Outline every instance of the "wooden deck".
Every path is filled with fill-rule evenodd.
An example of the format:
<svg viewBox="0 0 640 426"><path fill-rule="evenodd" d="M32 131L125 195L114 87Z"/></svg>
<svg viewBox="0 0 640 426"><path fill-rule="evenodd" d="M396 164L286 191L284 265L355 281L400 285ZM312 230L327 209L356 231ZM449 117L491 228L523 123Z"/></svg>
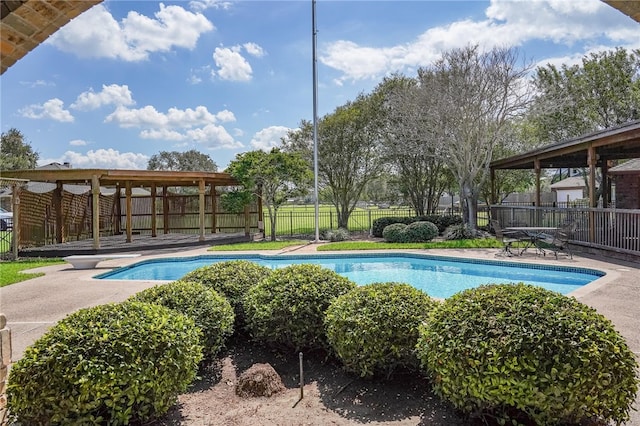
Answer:
<svg viewBox="0 0 640 426"><path fill-rule="evenodd" d="M141 253L175 251L184 248L190 248L251 241L253 237L240 233L225 233L205 234L205 240L200 242L198 234L168 234L162 234L155 237L148 235L132 235L132 242L126 243L126 235L120 235L100 237L100 249L93 249L93 240L72 241L59 244L51 244L39 247L24 248L19 250L19 257L62 257L72 255L99 254L137 252Z"/></svg>

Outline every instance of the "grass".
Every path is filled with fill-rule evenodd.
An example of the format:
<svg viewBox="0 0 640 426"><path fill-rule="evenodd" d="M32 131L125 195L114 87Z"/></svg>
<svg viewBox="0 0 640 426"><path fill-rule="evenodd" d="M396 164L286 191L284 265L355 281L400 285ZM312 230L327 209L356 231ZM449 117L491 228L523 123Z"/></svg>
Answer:
<svg viewBox="0 0 640 426"><path fill-rule="evenodd" d="M44 266L48 266L56 264L64 263L64 261L60 259L35 259L33 260L23 260L8 262L0 262L0 287L2 287L19 282L44 275L44 273L25 273L21 271Z"/></svg>
<svg viewBox="0 0 640 426"><path fill-rule="evenodd" d="M267 241L247 242L213 246L208 251L240 251L263 250L279 250L291 246L296 246L305 244L309 241L297 240L284 240L280 241Z"/></svg>
<svg viewBox="0 0 640 426"><path fill-rule="evenodd" d="M478 239L440 241L421 243L399 243L377 242L355 241L334 242L318 246L317 251L323 251L356 250L404 249L450 249L473 248L501 248L502 244L495 239L490 238Z"/></svg>

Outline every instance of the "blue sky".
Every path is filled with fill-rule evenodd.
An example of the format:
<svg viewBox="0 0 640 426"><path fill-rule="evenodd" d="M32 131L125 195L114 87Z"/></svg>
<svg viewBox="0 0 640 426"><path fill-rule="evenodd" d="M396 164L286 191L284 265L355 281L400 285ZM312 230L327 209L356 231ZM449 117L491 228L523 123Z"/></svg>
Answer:
<svg viewBox="0 0 640 426"><path fill-rule="evenodd" d="M40 156L40 164L70 162L74 168L145 169L148 159L159 152L197 150L209 155L222 170L238 153L277 145L287 129L296 128L302 119L312 120L312 60L311 1L126 1L106 0L74 20L6 71L0 78L2 132L17 127ZM538 65L578 63L585 54L621 46L627 49L640 48L640 24L598 0L388 1L317 1L318 112L321 117L363 92L370 92L385 75L397 72L413 77L418 67L430 65L443 51L476 43L486 49L496 46L517 46L523 59Z"/></svg>

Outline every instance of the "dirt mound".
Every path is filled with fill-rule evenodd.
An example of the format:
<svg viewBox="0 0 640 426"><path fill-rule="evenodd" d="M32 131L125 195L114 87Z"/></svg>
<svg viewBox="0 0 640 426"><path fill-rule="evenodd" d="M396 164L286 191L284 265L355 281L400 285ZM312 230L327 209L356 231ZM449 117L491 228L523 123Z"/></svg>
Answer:
<svg viewBox="0 0 640 426"><path fill-rule="evenodd" d="M280 376L270 364L266 363L259 363L253 365L241 374L236 385L236 394L242 397L260 397L262 396L269 397L275 394L282 392L286 389Z"/></svg>

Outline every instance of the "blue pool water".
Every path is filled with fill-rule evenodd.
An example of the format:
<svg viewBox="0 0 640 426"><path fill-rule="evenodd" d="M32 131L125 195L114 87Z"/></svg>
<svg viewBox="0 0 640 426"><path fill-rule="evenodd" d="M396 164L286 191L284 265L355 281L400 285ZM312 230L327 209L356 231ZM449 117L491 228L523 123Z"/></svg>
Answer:
<svg viewBox="0 0 640 426"><path fill-rule="evenodd" d="M331 269L361 285L377 282L404 282L422 290L433 297L446 298L460 291L491 283L514 283L521 282L540 286L566 295L606 274L593 269L518 263L502 261L477 260L403 253L383 254L333 255L209 255L181 258L156 259L141 262L96 276L98 279L121 280L177 280L194 269L217 262L238 259L251 261L275 269L294 264L315 264Z"/></svg>

